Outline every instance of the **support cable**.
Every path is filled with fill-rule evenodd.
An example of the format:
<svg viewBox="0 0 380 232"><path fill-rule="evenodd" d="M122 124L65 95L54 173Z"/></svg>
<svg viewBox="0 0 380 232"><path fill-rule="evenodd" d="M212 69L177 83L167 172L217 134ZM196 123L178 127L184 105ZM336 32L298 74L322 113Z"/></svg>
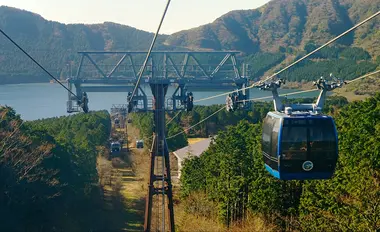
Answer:
<svg viewBox="0 0 380 232"><path fill-rule="evenodd" d="M170 124L178 115L179 117L179 115L182 111L183 110L179 110L177 114L169 120L166 124L166 126Z"/></svg>
<svg viewBox="0 0 380 232"><path fill-rule="evenodd" d="M175 137L186 132L187 131L200 124L207 120L225 108L225 106L223 106L223 107L213 113L204 119L197 123L172 136L166 139L170 139ZM380 73L380 70L376 70L376 71L369 73L354 79L350 81L347 81L347 84L358 81L358 80L363 79L369 76ZM319 89L314 89L310 90L306 90L290 93L278 95L280 96L284 96L295 95L309 92L320 91ZM252 101L256 101L260 100L269 99L273 97L274 96L268 96L264 97L254 98L250 99L238 101L241 102Z"/></svg>
<svg viewBox="0 0 380 232"><path fill-rule="evenodd" d="M171 0L168 0L164 11L160 22L158 27L151 44L144 62L142 67L139 72L139 76L131 97L133 98L140 83L141 78L148 62L151 52L153 48L158 35L162 24L164 19Z"/></svg>
<svg viewBox="0 0 380 232"><path fill-rule="evenodd" d="M0 32L10 41L19 49L27 56L36 64L44 71L53 79L64 88L79 100L81 100L80 98L69 89L65 86L56 78L48 71L41 65L31 56L22 48L12 39L1 29L0 28Z"/></svg>
<svg viewBox="0 0 380 232"><path fill-rule="evenodd" d="M271 79L290 68L308 57L325 47L354 30L367 22L371 20L380 14L380 10L363 21L352 27L339 35L333 39L327 42L321 46L309 53L297 60L292 63L279 71L268 77L263 80L255 82L250 86L240 89L220 94L196 100L193 102L198 102L215 98L228 95L237 91L240 91L252 88L257 86L258 85Z"/></svg>
<svg viewBox="0 0 380 232"><path fill-rule="evenodd" d="M222 110L226 108L225 107L224 105L223 107L219 109L207 117L195 124L187 128L181 132L178 133L174 135L167 138L168 139L174 138L175 137L186 132L187 131L200 124L207 120L213 116L218 113Z"/></svg>

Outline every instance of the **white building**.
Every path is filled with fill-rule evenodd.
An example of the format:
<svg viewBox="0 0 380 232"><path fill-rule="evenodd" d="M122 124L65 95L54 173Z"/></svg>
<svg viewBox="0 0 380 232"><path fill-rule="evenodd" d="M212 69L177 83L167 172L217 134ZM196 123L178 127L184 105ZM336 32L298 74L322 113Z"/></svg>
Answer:
<svg viewBox="0 0 380 232"><path fill-rule="evenodd" d="M176 157L178 161L178 178L180 178L181 173L182 163L185 159L191 157L191 156L195 156L199 157L203 152L207 150L212 140L212 138L208 138L190 145L175 151L173 153Z"/></svg>

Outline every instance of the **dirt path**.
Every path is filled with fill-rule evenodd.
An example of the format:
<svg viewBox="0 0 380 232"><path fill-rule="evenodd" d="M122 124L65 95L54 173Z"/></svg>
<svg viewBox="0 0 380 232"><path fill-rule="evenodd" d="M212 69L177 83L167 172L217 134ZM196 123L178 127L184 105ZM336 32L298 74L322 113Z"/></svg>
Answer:
<svg viewBox="0 0 380 232"><path fill-rule="evenodd" d="M132 148L129 152L127 146L125 143L121 153L121 158L114 158L110 161L101 155L98 159L98 171L104 204L103 210L107 211L108 225L106 228L107 231L143 231L146 183L144 176L145 171L143 171L141 165L145 163L145 159L141 159L144 154L144 150ZM118 131L118 133L122 133L122 131Z"/></svg>

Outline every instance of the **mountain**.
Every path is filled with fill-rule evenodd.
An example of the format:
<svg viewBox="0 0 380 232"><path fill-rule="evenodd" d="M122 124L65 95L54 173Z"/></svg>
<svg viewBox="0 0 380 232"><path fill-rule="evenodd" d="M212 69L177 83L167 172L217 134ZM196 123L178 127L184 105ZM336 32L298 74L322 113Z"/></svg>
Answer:
<svg viewBox="0 0 380 232"><path fill-rule="evenodd" d="M213 22L193 29L181 31L171 35L164 41L167 46L179 46L194 49L233 50L241 51L244 55L243 62L250 64L250 77L256 80L265 76L270 75L323 44L380 10L380 0L273 0L258 9L232 11L220 17ZM380 16L377 17L337 41L279 76L288 80L300 82L314 80L322 76L326 76L332 72L338 77L349 80L374 70L380 65Z"/></svg>
<svg viewBox="0 0 380 232"><path fill-rule="evenodd" d="M166 39L165 44L175 46L221 50L225 50L229 49L242 51L246 53L263 52L277 52L284 48L291 48L297 50L302 50L305 44L312 42L318 44L324 43L361 21L372 14L380 10L380 0L274 0L257 9L251 10L242 10L232 11L222 16L211 23L192 29L178 32L171 35ZM352 45L364 48L372 54L380 54L380 43L379 39L380 31L380 16L379 16L362 27L337 42L344 45Z"/></svg>
<svg viewBox="0 0 380 232"><path fill-rule="evenodd" d="M26 11L4 6L0 6L0 28L5 31L8 35L52 73L59 76L68 62L73 61L78 63L80 57L75 53L82 50L105 50L109 51L122 50L147 50L150 44L154 34L131 27L123 25L107 22L100 24L87 25L81 24L70 24L66 25L61 23L46 20L39 15ZM41 72L41 70L2 35L0 35L0 83L48 81L49 78ZM165 45L161 45L162 41L166 39L167 35L160 35L157 40L156 49L168 49Z"/></svg>
<svg viewBox="0 0 380 232"><path fill-rule="evenodd" d="M257 79L276 71L376 12L380 9L380 0L273 0L258 9L232 11L222 16L211 23L192 29L178 32L171 35L159 35L154 49L161 50L236 50L243 52L238 58L240 63L244 62L250 65L249 74L252 79ZM108 22L101 24L86 25L82 24L64 24L46 20L39 15L15 8L0 6L0 27L7 33L54 75L64 78L68 76L69 69L67 64L71 62L74 72L78 66L80 57L76 52L82 50L104 50L108 51L123 50L147 50L153 37L153 33L146 32L132 27ZM375 69L380 63L380 15L353 32L294 67L279 76L295 81L308 81L331 72L348 80ZM34 64L12 44L5 38L1 36L0 41L0 84L30 82L46 82L50 79ZM100 58L113 65L117 63L116 56L108 60Z"/></svg>

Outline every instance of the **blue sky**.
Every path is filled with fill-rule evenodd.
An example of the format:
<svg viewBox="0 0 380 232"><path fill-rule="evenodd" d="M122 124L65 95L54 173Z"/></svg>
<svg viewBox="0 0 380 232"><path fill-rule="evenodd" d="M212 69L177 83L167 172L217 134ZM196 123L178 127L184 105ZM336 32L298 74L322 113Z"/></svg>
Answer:
<svg viewBox="0 0 380 232"><path fill-rule="evenodd" d="M0 0L0 5L5 5L23 9L39 14L46 19L56 21L63 23L84 23L89 24L107 21L128 25L140 29L153 32L157 27L167 1L168 0L110 0L106 1L102 0ZM270 0L172 0L167 14L165 20L161 29L161 33L170 34L181 30L188 29L212 22L214 20L220 16L232 10L245 9L254 9L263 5Z"/></svg>

